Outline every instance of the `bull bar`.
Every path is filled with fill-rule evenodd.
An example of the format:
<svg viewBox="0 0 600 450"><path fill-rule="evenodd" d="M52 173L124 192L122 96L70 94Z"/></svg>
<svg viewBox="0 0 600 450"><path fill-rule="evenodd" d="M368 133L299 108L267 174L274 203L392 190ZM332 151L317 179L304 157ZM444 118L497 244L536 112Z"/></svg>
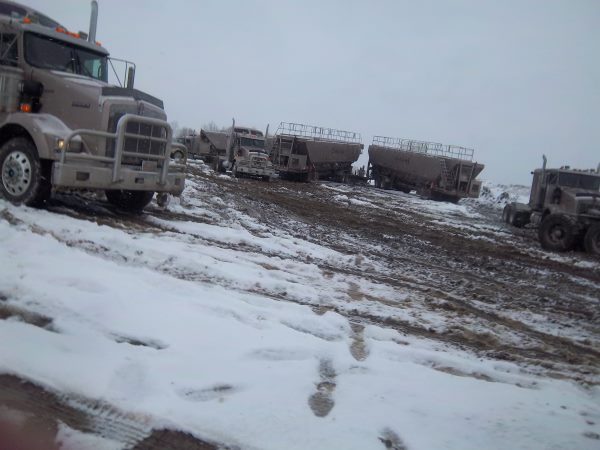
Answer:
<svg viewBox="0 0 600 450"><path fill-rule="evenodd" d="M65 139L60 155L59 161L54 164L53 173L53 182L59 186L107 189L120 189L143 190L173 193L177 195L183 191L187 158L187 150L185 146L172 142L172 129L168 122L159 119L131 114L125 114L119 120L114 133L96 130L84 129L77 129L71 132ZM89 136L116 140L114 156L102 156L91 154L83 144L81 152L70 151L73 139L77 137ZM125 142L127 138L164 144L164 154L139 153L125 150ZM163 127L166 131L166 136L157 136L132 133L127 131L127 125L133 121L153 127ZM163 163L159 171L145 168L143 162L141 169L129 167L123 167L122 157L131 157L143 160L152 160ZM171 153L175 148L183 152L184 158L181 163L170 163ZM102 163L99 165L85 164L85 162Z"/></svg>

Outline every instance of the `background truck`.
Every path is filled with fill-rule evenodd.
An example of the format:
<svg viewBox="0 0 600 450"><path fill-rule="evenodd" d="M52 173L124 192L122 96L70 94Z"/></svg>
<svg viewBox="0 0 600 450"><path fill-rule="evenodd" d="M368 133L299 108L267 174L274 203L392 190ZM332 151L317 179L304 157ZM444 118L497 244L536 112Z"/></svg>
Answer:
<svg viewBox="0 0 600 450"><path fill-rule="evenodd" d="M281 122L275 134L269 143L271 158L281 178L302 181L321 179L327 179L335 181L346 182L352 173L352 165L358 158L362 151L361 135L358 133L315 126L293 123Z"/></svg>
<svg viewBox="0 0 600 450"><path fill-rule="evenodd" d="M187 147L188 157L196 158L200 158L207 164L218 170L218 164L219 160L226 161L226 150L229 133L220 131L209 131L201 129L199 134L191 134L178 138L177 141Z"/></svg>
<svg viewBox="0 0 600 450"><path fill-rule="evenodd" d="M418 194L431 199L454 202L458 202L461 198L470 197L478 198L480 192L481 182L475 178L483 171L484 166L473 161L474 150L462 147L429 142L379 136L375 136L372 143L369 147L369 162L367 168L367 177L374 182L375 187L386 189L396 189L407 193L415 189Z"/></svg>
<svg viewBox="0 0 600 450"><path fill-rule="evenodd" d="M273 165L265 149L265 135L259 130L252 128L236 126L234 120L228 135L225 159L222 166L226 168L230 168L233 176L238 177L246 176L258 178L268 181L273 177L274 173Z"/></svg>
<svg viewBox="0 0 600 450"><path fill-rule="evenodd" d="M52 189L87 189L104 190L108 201L122 209L141 210L150 202L155 191L161 193L159 201L165 201L167 193L178 195L183 191L185 179L185 157L182 164L171 164L170 159L173 147L171 126L167 123L162 101L134 88L135 65L126 61L111 59L108 52L95 39L97 16L97 3L93 1L89 34L70 32L56 22L29 8L12 2L0 0L0 195L13 203L32 205L43 203L49 198ZM109 69L120 79L114 67L120 63L125 65L121 86L108 84Z"/></svg>
<svg viewBox="0 0 600 450"><path fill-rule="evenodd" d="M517 227L523 227L528 224L538 226L539 241L544 249L555 251L568 251L582 244L586 251L596 256L600 256L600 164L596 170L575 170L565 167L558 169L546 169L547 158L543 156L543 168L534 170L529 203L525 204L515 202L507 204L503 211L503 221Z"/></svg>

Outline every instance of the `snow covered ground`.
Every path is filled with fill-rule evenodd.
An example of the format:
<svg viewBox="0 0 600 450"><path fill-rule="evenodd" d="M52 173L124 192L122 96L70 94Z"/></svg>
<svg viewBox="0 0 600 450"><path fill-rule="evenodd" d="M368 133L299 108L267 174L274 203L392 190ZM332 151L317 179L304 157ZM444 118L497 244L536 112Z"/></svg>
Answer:
<svg viewBox="0 0 600 450"><path fill-rule="evenodd" d="M597 449L600 441L600 380L592 368L570 378L568 362L555 361L556 377L532 363L480 352L449 339L435 339L461 322L471 332L516 347L528 347L539 333L586 343L593 352L598 352L598 328L591 325L562 328L543 311L496 310L493 303L451 292L444 299L434 297L424 280L461 273L460 262L445 261L417 275L407 260L382 261L377 255L403 245L398 239L417 240L421 249L435 245L417 234L358 245L356 236L338 232L335 242L308 238L301 230L319 230L322 224L307 225L292 214L281 219L277 227L257 217L256 210L219 194L220 182L244 196L244 186L293 191L296 184L277 183L276 187L256 182L217 178L198 165L182 198L164 211L154 205L144 215L124 218L100 201L62 196L47 211L15 206L0 200L0 323L0 372L31 381L68 398L98 401L131 415L146 428L176 428L230 448L267 449L503 449L508 445L517 449ZM509 237L501 224L491 221L476 203L500 205L503 187L489 187L481 201L455 205L429 202L412 195L325 183L301 195L307 199L327 194L335 207L379 211L407 223L423 220L422 229L438 227L441 234L452 233L476 245L482 240L510 242L528 237ZM56 440L78 448L124 448L131 444L111 435L86 436L63 425ZM518 257L550 257L550 263L567 265L572 260L598 274L598 264L579 255L551 256L532 246ZM485 316L494 313L506 321L491 328L480 317L443 307L454 300L472 303ZM599 280L570 275L581 299L597 305ZM507 328L513 319L528 325L527 338ZM510 199L525 196L522 190L509 189ZM386 325L388 319L404 324L404 329ZM396 265L392 281L383 278Z"/></svg>

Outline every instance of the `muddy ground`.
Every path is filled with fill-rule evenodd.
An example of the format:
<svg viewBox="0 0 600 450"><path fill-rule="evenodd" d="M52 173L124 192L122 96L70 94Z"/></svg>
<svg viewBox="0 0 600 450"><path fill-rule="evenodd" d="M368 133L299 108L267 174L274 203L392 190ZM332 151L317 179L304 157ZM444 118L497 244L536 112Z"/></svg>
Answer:
<svg viewBox="0 0 600 450"><path fill-rule="evenodd" d="M358 361L368 357L362 338L363 326L372 324L431 339L448 349L459 348L487 358L513 361L527 371L549 377L572 379L583 386L597 385L600 379L600 263L582 253L556 255L541 251L534 230L510 229L500 221L501 210L483 202L466 202L466 206L435 205L411 195L359 185L350 186L331 183L295 183L276 180L270 183L247 179L236 180L214 174L195 164L189 170L194 189L186 191L177 208L162 209L153 204L141 215L126 214L111 207L101 196L80 194L57 194L46 207L49 211L132 231L178 232L164 222L202 222L214 224L234 220L237 213L249 216L272 230L278 230L354 257L354 264L329 264L315 260L326 279L349 279L346 302L324 302L317 304L299 297L257 288L256 292L277 301L290 301L310 305L318 315L332 309L350 320L355 337L351 352ZM103 415L111 419L98 424L96 410L111 411L109 404L89 408L89 400L72 401L7 375L0 378L0 405L27 412L49 436L56 432L57 420L81 431L103 435L102 429L118 429L129 448L219 448L219 444L204 442L181 433L145 429L141 421L118 411ZM325 369L325 375L311 402L317 416L328 409L326 392L335 387ZM22 320L37 322L39 326L52 326L45 318L4 306L0 303L0 319L16 316ZM191 205L196 197L221 198L229 208L215 203L210 214L197 214ZM403 294L403 302L365 288L374 285ZM201 274L180 271L172 274L181 278L204 281ZM485 374L457 373L448 367L433 367L457 375L485 379ZM71 244L95 252L74 240ZM382 437L383 449L390 440Z"/></svg>

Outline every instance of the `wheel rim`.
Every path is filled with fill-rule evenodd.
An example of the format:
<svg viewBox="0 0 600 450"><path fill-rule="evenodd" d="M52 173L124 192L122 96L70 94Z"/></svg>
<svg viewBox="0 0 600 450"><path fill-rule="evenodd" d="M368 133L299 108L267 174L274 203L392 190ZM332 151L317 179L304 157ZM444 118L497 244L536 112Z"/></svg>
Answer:
<svg viewBox="0 0 600 450"><path fill-rule="evenodd" d="M5 159L2 166L2 179L3 185L7 192L15 196L21 195L27 191L31 183L31 174L32 170L31 163L27 155L21 151L12 151Z"/></svg>
<svg viewBox="0 0 600 450"><path fill-rule="evenodd" d="M554 244L558 244L562 243L565 239L567 235L567 233L565 229L560 225L556 225L552 227L551 227L548 233L549 240Z"/></svg>
<svg viewBox="0 0 600 450"><path fill-rule="evenodd" d="M180 152L176 152L173 157L174 162L178 163L178 164L182 162L184 158L183 154Z"/></svg>

